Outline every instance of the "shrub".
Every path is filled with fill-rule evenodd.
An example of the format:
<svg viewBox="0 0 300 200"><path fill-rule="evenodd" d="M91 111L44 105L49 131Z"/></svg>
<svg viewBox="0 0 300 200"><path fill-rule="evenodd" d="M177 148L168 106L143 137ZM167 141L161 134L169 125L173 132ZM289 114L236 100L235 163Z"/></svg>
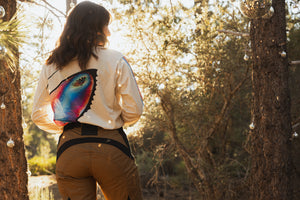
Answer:
<svg viewBox="0 0 300 200"><path fill-rule="evenodd" d="M47 175L54 174L55 172L56 157L55 156L49 157L51 158L47 158L40 156L36 156L28 160L29 167L29 171L30 169L32 175Z"/></svg>

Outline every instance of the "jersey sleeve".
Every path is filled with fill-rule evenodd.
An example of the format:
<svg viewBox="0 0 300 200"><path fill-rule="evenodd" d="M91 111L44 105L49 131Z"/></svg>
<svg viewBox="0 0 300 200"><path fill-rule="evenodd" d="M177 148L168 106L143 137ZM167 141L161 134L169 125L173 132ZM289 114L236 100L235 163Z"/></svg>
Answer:
<svg viewBox="0 0 300 200"><path fill-rule="evenodd" d="M46 67L48 66L43 66L43 68L40 74L40 75L37 87L35 92L33 105L31 117L33 122L41 129L47 132L52 133L62 133L63 129L63 126L59 126L54 122L53 117L54 119L54 114L51 105L50 97L49 92L47 87L48 81L47 83L48 78L46 72Z"/></svg>
<svg viewBox="0 0 300 200"><path fill-rule="evenodd" d="M130 125L138 121L143 111L143 102L142 97L135 78L132 70L129 64L125 58L126 57L122 57L122 58L118 65L117 72L118 76L117 77L117 95L120 95L120 105L122 110L121 115L125 125Z"/></svg>

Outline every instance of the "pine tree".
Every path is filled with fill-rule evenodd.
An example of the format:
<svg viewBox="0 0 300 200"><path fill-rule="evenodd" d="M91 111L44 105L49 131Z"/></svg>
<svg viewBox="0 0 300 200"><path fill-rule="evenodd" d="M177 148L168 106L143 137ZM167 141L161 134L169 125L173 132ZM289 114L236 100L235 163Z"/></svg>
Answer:
<svg viewBox="0 0 300 200"><path fill-rule="evenodd" d="M0 32L1 53L0 64L0 100L1 104L0 115L0 142L1 146L0 151L0 164L1 168L0 171L0 197L4 200L24 200L28 199L27 180L28 182L27 169L27 165L24 148L22 122L21 101L20 78L20 72L18 66L18 48L16 44L18 44L18 38L10 37L17 33L17 27L13 17L16 12L16 0L0 0L0 5L5 9L5 15L2 19L0 27L6 27L6 29L1 29Z"/></svg>
<svg viewBox="0 0 300 200"><path fill-rule="evenodd" d="M249 144L252 164L250 180L251 192L251 199L256 200L269 200L292 199L291 188L291 156L290 151L291 143L290 139L291 133L290 98L288 79L289 74L288 67L287 48L285 2L284 0L273 1L274 15L269 19L256 19L252 20L250 33L253 55L253 73L252 77L253 83L253 102L252 113L253 123L251 127Z"/></svg>

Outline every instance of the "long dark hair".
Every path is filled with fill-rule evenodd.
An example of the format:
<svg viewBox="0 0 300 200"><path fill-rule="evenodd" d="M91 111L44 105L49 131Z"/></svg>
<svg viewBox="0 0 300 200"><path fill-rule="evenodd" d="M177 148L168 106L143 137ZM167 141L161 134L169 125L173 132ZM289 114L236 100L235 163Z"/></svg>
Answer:
<svg viewBox="0 0 300 200"><path fill-rule="evenodd" d="M45 64L55 64L58 69L62 69L66 65L74 58L76 57L82 70L86 69L87 64L91 56L98 58L94 51L99 44L104 46L107 42L107 38L103 31L103 27L107 26L110 22L110 13L103 7L97 4L88 1L84 1L75 6L69 14L63 31L57 43L56 47L48 58Z"/></svg>

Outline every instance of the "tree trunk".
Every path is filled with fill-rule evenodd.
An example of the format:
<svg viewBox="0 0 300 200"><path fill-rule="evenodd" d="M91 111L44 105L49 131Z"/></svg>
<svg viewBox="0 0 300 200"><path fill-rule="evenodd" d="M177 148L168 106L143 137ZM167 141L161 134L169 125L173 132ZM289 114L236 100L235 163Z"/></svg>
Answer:
<svg viewBox="0 0 300 200"><path fill-rule="evenodd" d="M4 61L5 60L0 60L0 104L2 105L0 111L0 167L0 200L29 200L27 186L28 181L27 170L27 164L25 156L25 152L23 138L22 120L21 103L20 76L18 65L13 73ZM13 16L16 11L16 0L0 0L0 5L4 7L7 15L2 20L8 20ZM14 142L14 146L8 147L7 143L11 137Z"/></svg>
<svg viewBox="0 0 300 200"><path fill-rule="evenodd" d="M249 136L249 151L251 155L251 173L250 177L251 199L256 200L288 200L292 199L290 180L291 170L290 145L291 127L290 104L290 97L288 83L288 61L286 53L286 33L285 4L285 0L273 0L274 16L269 19L262 19L252 20L250 33L253 56L253 77L252 75L253 96L252 117L254 125L250 131Z"/></svg>

